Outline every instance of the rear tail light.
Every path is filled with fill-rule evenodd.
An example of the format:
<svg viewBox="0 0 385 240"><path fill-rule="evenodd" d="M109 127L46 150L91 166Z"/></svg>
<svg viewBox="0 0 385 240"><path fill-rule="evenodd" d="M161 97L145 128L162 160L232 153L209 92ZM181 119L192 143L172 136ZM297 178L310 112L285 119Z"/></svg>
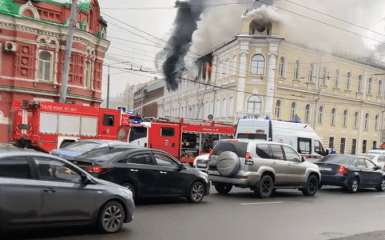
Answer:
<svg viewBox="0 0 385 240"><path fill-rule="evenodd" d="M84 168L87 172L92 173L99 173L99 174L107 172L112 170L112 168L108 167L98 167L92 166L88 166Z"/></svg>
<svg viewBox="0 0 385 240"><path fill-rule="evenodd" d="M210 157L212 154L213 156L214 151L212 148L209 152Z"/></svg>
<svg viewBox="0 0 385 240"><path fill-rule="evenodd" d="M235 139L231 139L233 140L229 140L229 142L239 142L239 140Z"/></svg>
<svg viewBox="0 0 385 240"><path fill-rule="evenodd" d="M248 151L245 155L245 165L253 165L254 163L254 162L250 153Z"/></svg>
<svg viewBox="0 0 385 240"><path fill-rule="evenodd" d="M338 173L341 174L347 174L348 173L347 168L341 165L340 167L339 165Z"/></svg>

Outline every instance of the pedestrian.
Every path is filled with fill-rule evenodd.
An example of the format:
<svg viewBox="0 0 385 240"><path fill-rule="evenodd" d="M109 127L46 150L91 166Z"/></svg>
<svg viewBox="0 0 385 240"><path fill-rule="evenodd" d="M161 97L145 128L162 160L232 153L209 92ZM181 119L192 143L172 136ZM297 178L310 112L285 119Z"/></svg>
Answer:
<svg viewBox="0 0 385 240"><path fill-rule="evenodd" d="M336 150L334 146L331 148L331 150L330 154L336 154Z"/></svg>

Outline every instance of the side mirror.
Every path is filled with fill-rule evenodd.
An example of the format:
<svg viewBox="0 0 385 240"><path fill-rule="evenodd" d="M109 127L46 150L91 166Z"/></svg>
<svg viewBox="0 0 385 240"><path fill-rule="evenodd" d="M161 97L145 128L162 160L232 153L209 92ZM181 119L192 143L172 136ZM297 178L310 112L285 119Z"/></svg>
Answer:
<svg viewBox="0 0 385 240"><path fill-rule="evenodd" d="M94 182L85 174L81 174L81 180L84 185L90 184Z"/></svg>
<svg viewBox="0 0 385 240"><path fill-rule="evenodd" d="M381 168L381 166L376 166L375 165L374 170L380 170Z"/></svg>
<svg viewBox="0 0 385 240"><path fill-rule="evenodd" d="M329 155L329 151L328 148L325 152L325 156Z"/></svg>

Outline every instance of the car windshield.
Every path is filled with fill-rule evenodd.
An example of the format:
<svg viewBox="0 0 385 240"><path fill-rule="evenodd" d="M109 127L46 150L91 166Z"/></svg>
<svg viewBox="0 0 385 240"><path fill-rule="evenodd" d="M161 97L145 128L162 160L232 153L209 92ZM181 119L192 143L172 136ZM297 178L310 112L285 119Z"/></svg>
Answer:
<svg viewBox="0 0 385 240"><path fill-rule="evenodd" d="M138 139L147 137L147 128L145 127L132 127L130 132L129 141L130 142L134 141Z"/></svg>
<svg viewBox="0 0 385 240"><path fill-rule="evenodd" d="M375 155L367 155L365 156L371 160L377 156Z"/></svg>
<svg viewBox="0 0 385 240"><path fill-rule="evenodd" d="M345 165L349 163L356 158L355 157L355 156L336 155L335 155L329 155L323 158L318 162L323 163L330 163L341 164Z"/></svg>
<svg viewBox="0 0 385 240"><path fill-rule="evenodd" d="M99 143L87 141L79 141L70 144L63 148L63 149L67 150L76 151L85 151L83 152L89 151L95 148L101 144Z"/></svg>
<svg viewBox="0 0 385 240"><path fill-rule="evenodd" d="M225 141L227 142L220 142L215 146L213 155L218 155L225 151L231 151L237 154L239 158L240 157L244 157L246 153L248 143L246 142L229 142Z"/></svg>

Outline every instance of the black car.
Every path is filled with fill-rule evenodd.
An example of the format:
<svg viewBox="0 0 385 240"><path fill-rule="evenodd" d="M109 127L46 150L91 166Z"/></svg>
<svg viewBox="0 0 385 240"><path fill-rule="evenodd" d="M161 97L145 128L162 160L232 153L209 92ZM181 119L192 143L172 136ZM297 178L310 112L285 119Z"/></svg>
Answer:
<svg viewBox="0 0 385 240"><path fill-rule="evenodd" d="M321 174L321 182L319 186L326 185L340 186L348 189L352 192L355 192L363 188L375 188L379 191L385 191L385 173L382 171L380 166L377 166L371 161L365 157L349 155L330 155L325 157L318 162L314 163L319 166Z"/></svg>
<svg viewBox="0 0 385 240"><path fill-rule="evenodd" d="M126 187L132 191L135 198L160 197L185 197L191 202L201 202L204 196L209 194L209 186L208 175L197 170L184 165L168 153L154 149L142 148L138 148L126 151L114 153L96 158L90 159L77 160L76 163L94 176Z"/></svg>
<svg viewBox="0 0 385 240"><path fill-rule="evenodd" d="M88 224L98 226L102 232L110 233L119 231L123 224L132 221L133 217L134 204L132 192L121 186L93 177L85 171L63 159L47 154L18 151L0 151L0 232L15 228L54 227L66 225L81 225Z"/></svg>
<svg viewBox="0 0 385 240"><path fill-rule="evenodd" d="M75 165L78 160L82 161L83 160L99 160L99 157L103 159L105 155L131 150L132 149L141 148L143 147L132 145L113 145L111 146L107 146L99 148L96 148L82 154L68 161L75 163Z"/></svg>

